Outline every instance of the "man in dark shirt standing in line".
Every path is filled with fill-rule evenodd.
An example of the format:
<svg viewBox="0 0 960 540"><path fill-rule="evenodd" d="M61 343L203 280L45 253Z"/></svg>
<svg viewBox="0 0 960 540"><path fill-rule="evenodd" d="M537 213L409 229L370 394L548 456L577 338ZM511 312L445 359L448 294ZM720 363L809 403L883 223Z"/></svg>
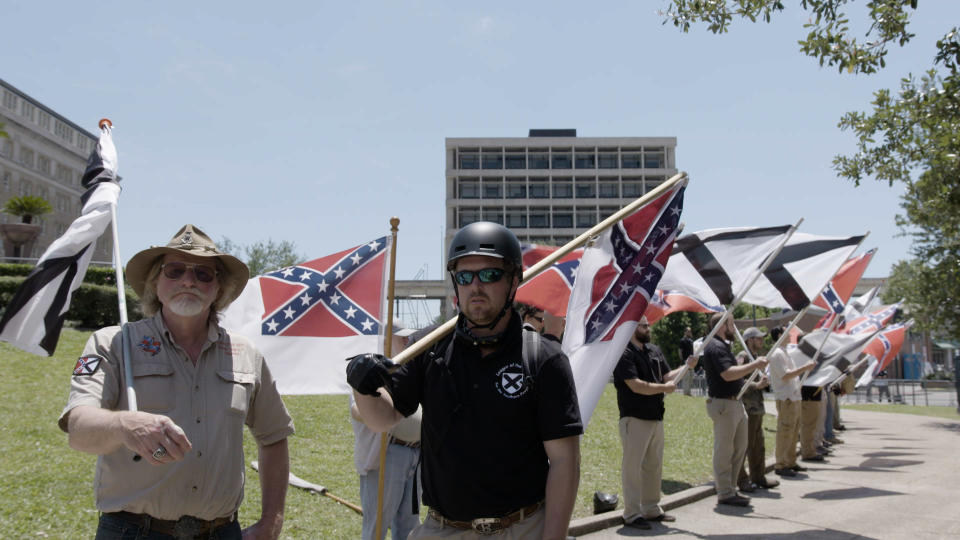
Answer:
<svg viewBox="0 0 960 540"><path fill-rule="evenodd" d="M768 362L764 357L739 366L732 353L730 343L735 337L732 318L727 318L714 337L705 347L703 367L706 375L709 396L706 402L707 412L713 422L714 439L713 462L715 481L719 505L749 506L750 498L738 494L736 487L738 473L745 456L747 443L747 415L741 402L736 399L743 383L741 379L755 370L764 368ZM711 326L716 326L724 316L723 312L712 315L710 320Z"/></svg>
<svg viewBox="0 0 960 540"><path fill-rule="evenodd" d="M661 351L657 346L650 343L650 326L646 318L642 316L614 372L614 382L620 414L619 429L623 449L622 466L622 482L624 493L624 522L628 526L644 529L651 529L650 521L675 521L674 517L664 513L660 505L664 434L663 422L664 412L664 395L676 390L674 379L680 368L671 371ZM695 357L687 356L688 369L693 368L697 361Z"/></svg>

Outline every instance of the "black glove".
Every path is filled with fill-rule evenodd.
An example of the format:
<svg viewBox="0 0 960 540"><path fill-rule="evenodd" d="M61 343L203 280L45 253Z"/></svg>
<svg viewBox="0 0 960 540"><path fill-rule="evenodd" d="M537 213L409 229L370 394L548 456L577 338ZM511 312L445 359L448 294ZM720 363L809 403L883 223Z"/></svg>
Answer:
<svg viewBox="0 0 960 540"><path fill-rule="evenodd" d="M348 384L358 392L366 395L379 396L378 388L382 386L392 389L392 380L389 369L395 365L389 358L378 354L363 354L347 359L348 363L346 370Z"/></svg>

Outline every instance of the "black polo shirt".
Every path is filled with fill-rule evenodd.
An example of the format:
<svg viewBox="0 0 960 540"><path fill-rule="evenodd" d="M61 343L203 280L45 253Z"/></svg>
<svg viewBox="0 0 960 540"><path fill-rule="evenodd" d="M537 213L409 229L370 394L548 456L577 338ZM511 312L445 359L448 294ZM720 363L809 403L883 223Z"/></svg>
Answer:
<svg viewBox="0 0 960 540"><path fill-rule="evenodd" d="M731 381L725 381L719 374L731 367L738 365L728 343L715 336L705 347L702 359L703 367L705 371L709 396L714 398L735 399L743 383L742 379Z"/></svg>
<svg viewBox="0 0 960 540"><path fill-rule="evenodd" d="M404 415L412 414L420 403L423 407L421 443L423 502L452 520L469 520L485 517L499 517L544 499L548 462L542 442L582 434L583 430L573 378L568 359L561 351L558 343L542 339L539 359L533 370L535 382L523 381L521 320L514 312L500 348L485 358L469 341L454 335L443 339L429 351L406 364L393 375L393 398L396 409Z"/></svg>
<svg viewBox="0 0 960 540"><path fill-rule="evenodd" d="M648 395L638 394L631 390L625 381L635 379L653 383L664 383L663 377L670 369L660 349L651 343L646 343L643 349L637 348L632 341L629 342L614 371L614 383L617 393L617 401L620 414L620 418L631 417L647 420L663 420L665 410L663 393Z"/></svg>

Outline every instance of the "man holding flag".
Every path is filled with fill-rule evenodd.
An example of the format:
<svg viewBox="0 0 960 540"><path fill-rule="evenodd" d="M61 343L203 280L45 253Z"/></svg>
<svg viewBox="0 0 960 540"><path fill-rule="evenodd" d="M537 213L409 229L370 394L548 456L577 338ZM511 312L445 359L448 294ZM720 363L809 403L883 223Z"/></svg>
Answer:
<svg viewBox="0 0 960 540"><path fill-rule="evenodd" d="M217 323L217 314L239 296L249 276L245 263L220 251L205 233L191 225L185 225L166 246L147 249L136 254L125 267L129 282L141 299L146 319L120 327L106 328L93 333L74 369L69 400L58 422L73 449L97 455L96 505L101 513L97 539L127 538L130 534L153 538L162 535L179 538L208 537L239 539L242 533L236 515L243 497L244 476L243 425L247 425L258 445L262 499L261 519L243 533L259 538L277 538L282 528L289 467L287 437L293 433L293 424L262 355L248 340L223 328ZM131 368L133 380L128 382L123 365ZM122 390L131 383L135 393L127 394Z"/></svg>
<svg viewBox="0 0 960 540"><path fill-rule="evenodd" d="M477 221L459 230L449 247L447 264L461 311L454 334L438 341L427 351L391 373L392 361L372 353L351 358L347 367L347 381L353 388L359 412L371 429L383 432L422 405L422 462L423 502L430 507L426 521L409 535L409 539L472 538L499 532L502 538L565 538L579 482L579 437L583 432L576 392L569 362L557 343L542 338L536 333L522 330L521 318L511 307L522 275L521 247L512 232L498 224Z"/></svg>
<svg viewBox="0 0 960 540"><path fill-rule="evenodd" d="M747 416L743 405L737 398L745 378L755 370L764 368L768 362L763 356L749 363L738 364L731 350L731 342L736 338L732 316L724 318L725 312L712 315L709 323L715 328L723 319L724 323L704 349L703 362L708 387L707 412L713 422L714 441L713 465L717 495L719 504L738 506L749 506L750 498L737 494L737 479L746 453L747 443Z"/></svg>

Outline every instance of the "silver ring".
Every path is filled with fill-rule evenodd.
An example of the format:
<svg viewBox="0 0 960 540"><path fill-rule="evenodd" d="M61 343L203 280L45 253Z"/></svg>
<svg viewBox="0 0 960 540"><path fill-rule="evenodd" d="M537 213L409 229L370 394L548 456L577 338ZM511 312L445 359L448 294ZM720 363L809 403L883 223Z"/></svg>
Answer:
<svg viewBox="0 0 960 540"><path fill-rule="evenodd" d="M152 455L154 459L159 461L162 458L167 455L167 450L161 445L154 451Z"/></svg>

